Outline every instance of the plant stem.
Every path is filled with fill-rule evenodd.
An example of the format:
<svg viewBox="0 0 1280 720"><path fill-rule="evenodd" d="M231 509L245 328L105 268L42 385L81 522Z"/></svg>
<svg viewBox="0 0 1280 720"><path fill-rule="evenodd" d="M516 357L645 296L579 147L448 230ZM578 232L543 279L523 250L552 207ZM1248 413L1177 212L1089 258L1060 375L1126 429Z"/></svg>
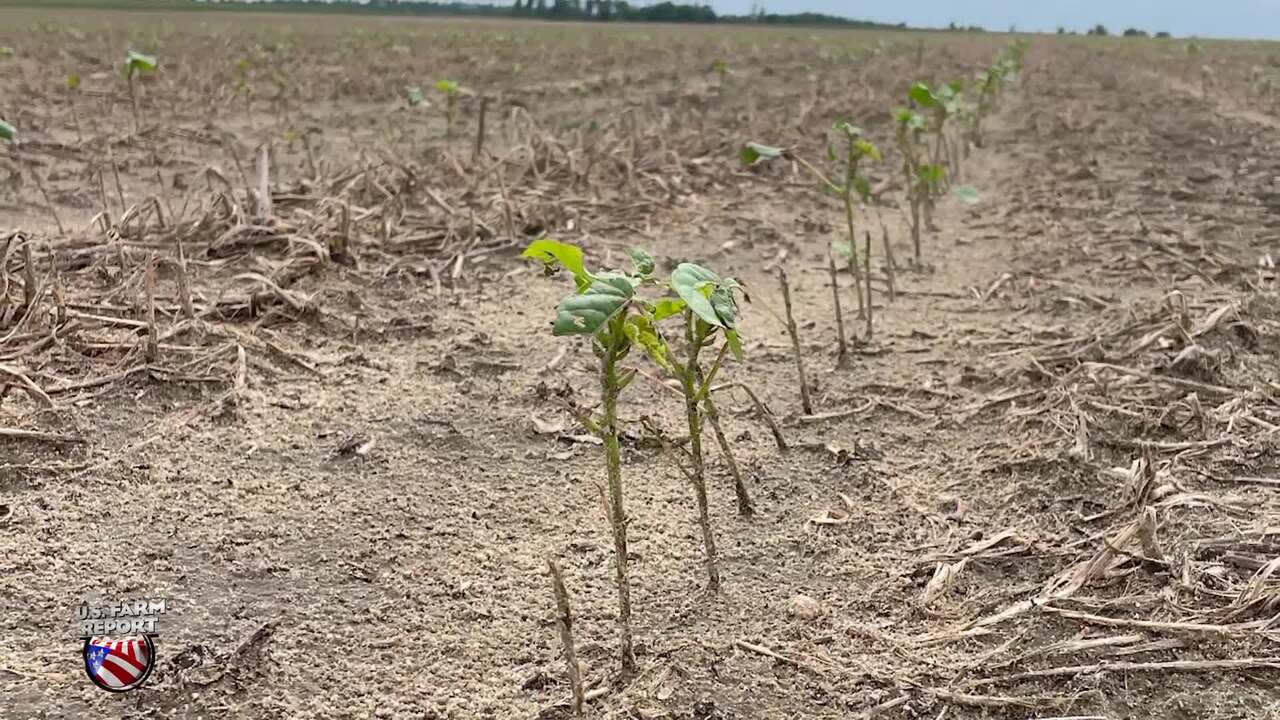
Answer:
<svg viewBox="0 0 1280 720"><path fill-rule="evenodd" d="M802 407L805 414L813 414L812 405L804 369L801 347L798 335L798 330L793 315L789 284L784 269L780 268L778 272L783 295L786 317L787 329L791 339L797 367Z"/></svg>
<svg viewBox="0 0 1280 720"><path fill-rule="evenodd" d="M134 74L131 70L127 76L129 93L132 107L134 133L137 134L140 129L139 113L137 97L135 89Z"/></svg>
<svg viewBox="0 0 1280 720"><path fill-rule="evenodd" d="M703 408L707 421L712 428L725 461L733 478L738 511L739 515L747 517L754 515L754 509L745 483L730 444L721 427L719 414L709 392L703 402Z"/></svg>
<svg viewBox="0 0 1280 720"><path fill-rule="evenodd" d="M896 301L896 263L894 257L888 230L878 204L875 205L878 221L882 231L882 243L886 261L886 277L890 302Z"/></svg>
<svg viewBox="0 0 1280 720"><path fill-rule="evenodd" d="M616 579L618 592L621 670L624 676L634 675L636 667L630 623L631 609L628 575L627 520L625 512L617 414L617 403L620 390L617 363L626 341L624 332L625 314L620 312L609 322L608 345L605 349L601 375L603 416L600 428L606 459L608 486L608 514L614 538Z"/></svg>
<svg viewBox="0 0 1280 720"><path fill-rule="evenodd" d="M485 139L486 123L486 112L489 101L488 96L481 96L480 101L477 134L472 159L472 164L477 165L482 156Z"/></svg>
<svg viewBox="0 0 1280 720"><path fill-rule="evenodd" d="M693 467L689 477L694 487L699 524L703 538L706 570L708 577L708 591L717 592L720 587L720 578L713 532L710 524L705 477L705 463L701 442L701 416L699 406L699 384L698 379L701 374L698 362L699 353L706 339L705 324L698 320L691 311L686 311L684 317L686 325L686 338L688 342L688 356L681 380L685 400L687 424L690 438L690 457Z"/></svg>
<svg viewBox="0 0 1280 720"><path fill-rule="evenodd" d="M853 190L852 185L856 177L857 158L852 140L850 142L846 166L845 180L843 190L843 196L850 249L850 267L854 282L854 289L858 300L859 318L865 314L863 302L861 273L859 267L853 205Z"/></svg>
<svg viewBox="0 0 1280 720"><path fill-rule="evenodd" d="M836 267L834 257L829 253L828 257L829 263L829 275L832 287L837 334L838 348L838 363L843 363L847 356L847 343L843 321Z"/></svg>
<svg viewBox="0 0 1280 720"><path fill-rule="evenodd" d="M865 249L864 256L866 283L866 341L870 342L873 335L873 289L871 281L871 233L865 230Z"/></svg>
<svg viewBox="0 0 1280 720"><path fill-rule="evenodd" d="M59 230L59 234L65 236L66 232L58 214L55 206L49 194L37 169L33 165L30 169L31 174L39 190L44 198L48 208Z"/></svg>
<svg viewBox="0 0 1280 720"><path fill-rule="evenodd" d="M563 651L567 668L567 673L573 693L573 710L576 717L583 717L584 694L579 665L577 660L574 640L572 632L572 619L568 595L561 570L552 559L548 557L548 565L552 577L553 591L557 609L556 623L563 646Z"/></svg>

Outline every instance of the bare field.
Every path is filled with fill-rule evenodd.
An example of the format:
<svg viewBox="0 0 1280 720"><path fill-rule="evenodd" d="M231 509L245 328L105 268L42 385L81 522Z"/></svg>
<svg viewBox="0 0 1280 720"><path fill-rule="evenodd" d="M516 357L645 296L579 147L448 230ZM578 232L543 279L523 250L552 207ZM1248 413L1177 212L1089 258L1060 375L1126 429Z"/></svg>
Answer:
<svg viewBox="0 0 1280 720"><path fill-rule="evenodd" d="M20 142L0 153L0 601L0 717L571 718L546 559L564 567L591 718L1280 718L1280 499L1280 305L1275 264L1280 243L1280 115L1270 79L1280 48L1264 43L1208 43L1190 55L1181 41L1038 37L955 180L978 190L977 204L941 196L914 264L893 124L911 82L970 78L1008 44L1008 36L745 28L589 25L204 13L62 13L0 9L0 116L18 128ZM756 514L739 516L727 466L709 451L711 521L719 544L723 589L707 593L693 492L653 436L681 437L684 405L643 359L620 404L637 674L619 676L617 607L601 448L566 408L600 401L596 359L585 339L553 338L548 325L568 285L518 255L542 235L583 246L591 267L621 266L631 245L651 250L664 277L681 261L701 262L743 282L744 362L727 362L720 378L751 387L778 420L786 451L745 393L716 393ZM827 171L830 128L840 118L858 123L885 154L867 167L897 262L892 299L878 237L872 253L874 332L868 337L844 270L837 276L852 352L839 363L827 251L844 236L844 208L786 159L745 169L738 150L750 140L787 147ZM156 673L144 689L121 697L96 690L85 678L69 621L85 597L169 596ZM814 408L805 414L776 271L787 271ZM120 64L129 49L156 54L160 69L137 77L137 119ZM449 122L440 79L467 87ZM881 233L875 210L858 209L858 229ZM422 88L423 104L406 103L406 86Z"/></svg>

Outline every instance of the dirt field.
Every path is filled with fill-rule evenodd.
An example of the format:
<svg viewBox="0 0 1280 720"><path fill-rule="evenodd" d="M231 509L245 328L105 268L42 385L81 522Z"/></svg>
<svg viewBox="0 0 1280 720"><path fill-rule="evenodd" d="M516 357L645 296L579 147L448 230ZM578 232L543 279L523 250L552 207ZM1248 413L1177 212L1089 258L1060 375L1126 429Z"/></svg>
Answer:
<svg viewBox="0 0 1280 720"><path fill-rule="evenodd" d="M47 13L0 9L0 118L18 127L22 143L0 156L0 601L0 717L570 718L546 558L564 567L592 718L1280 718L1280 500L1280 311L1275 264L1280 244L1280 113L1260 74L1280 59L1273 45L1209 43L1190 61L1180 41L1033 37L1025 69L1003 97L959 179L980 192L977 205L941 198L917 268L905 222L891 114L912 82L970 78L1009 42L1005 36L399 20L202 13ZM740 518L723 459L711 451L711 519L720 547L723 591L707 594L692 490L639 420L680 436L684 406L644 360L621 405L638 675L619 678L613 543L601 500L602 450L564 407L599 401L596 360L585 340L552 337L548 323L568 286L517 255L543 234L584 247L591 267L621 266L629 245L651 250L664 277L679 261L698 261L743 281L745 362L728 362L720 377L752 387L780 424L787 451L741 391L717 396L757 513ZM885 294L883 252L873 247L874 334L868 339L844 271L839 277L847 333L859 339L848 362L838 365L827 249L844 235L843 207L788 161L744 169L737 152L748 139L786 147L827 169L828 128L841 117L861 125L886 155L868 168L896 254L896 297ZM156 672L142 691L112 696L87 682L70 620L85 598L168 596ZM787 270L815 408L805 416L776 271ZM161 68L138 79L139 129L119 66L129 48L157 55ZM466 86L450 131L437 79ZM858 227L880 233L873 210L858 210ZM484 148L475 152L483 96L487 98ZM407 85L421 86L427 102L408 107ZM254 197L264 169L272 207Z"/></svg>

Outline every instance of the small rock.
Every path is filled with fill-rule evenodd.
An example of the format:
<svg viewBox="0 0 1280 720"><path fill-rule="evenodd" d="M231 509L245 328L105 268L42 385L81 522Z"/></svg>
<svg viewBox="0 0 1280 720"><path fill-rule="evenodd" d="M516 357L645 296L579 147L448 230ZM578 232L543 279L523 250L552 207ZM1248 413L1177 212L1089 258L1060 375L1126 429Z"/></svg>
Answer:
<svg viewBox="0 0 1280 720"><path fill-rule="evenodd" d="M804 594L799 594L792 597L788 604L788 611L790 615L799 619L809 621L813 620L819 617L824 613L821 604L816 600Z"/></svg>

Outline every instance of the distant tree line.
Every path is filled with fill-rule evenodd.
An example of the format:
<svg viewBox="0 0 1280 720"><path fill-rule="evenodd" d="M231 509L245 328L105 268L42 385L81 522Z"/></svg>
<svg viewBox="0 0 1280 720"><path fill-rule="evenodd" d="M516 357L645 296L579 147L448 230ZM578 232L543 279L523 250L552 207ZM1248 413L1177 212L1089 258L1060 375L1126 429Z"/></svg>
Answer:
<svg viewBox="0 0 1280 720"><path fill-rule="evenodd" d="M1109 32L1105 25L1100 23L1086 31L1086 35L1095 36L1108 36ZM1148 32L1144 30L1130 27L1122 32L1124 37L1149 37ZM1172 37L1169 32L1162 31L1156 33L1154 37L1163 39ZM1076 34L1073 32L1068 32L1062 27L1058 27L1057 34Z"/></svg>
<svg viewBox="0 0 1280 720"><path fill-rule="evenodd" d="M148 0L157 6L217 9L373 13L392 13L422 15L470 15L527 17L551 20L581 20L635 22L708 23L739 23L825 25L873 29L906 29L905 22L895 25L856 20L816 13L779 14L766 12L762 6L755 6L749 15L719 15L709 6L696 1L690 4L665 1L652 5L633 5L625 0L514 0L514 5L496 5L464 0L444 2L432 0L265 0ZM50 0L57 3L98 2L102 0Z"/></svg>

